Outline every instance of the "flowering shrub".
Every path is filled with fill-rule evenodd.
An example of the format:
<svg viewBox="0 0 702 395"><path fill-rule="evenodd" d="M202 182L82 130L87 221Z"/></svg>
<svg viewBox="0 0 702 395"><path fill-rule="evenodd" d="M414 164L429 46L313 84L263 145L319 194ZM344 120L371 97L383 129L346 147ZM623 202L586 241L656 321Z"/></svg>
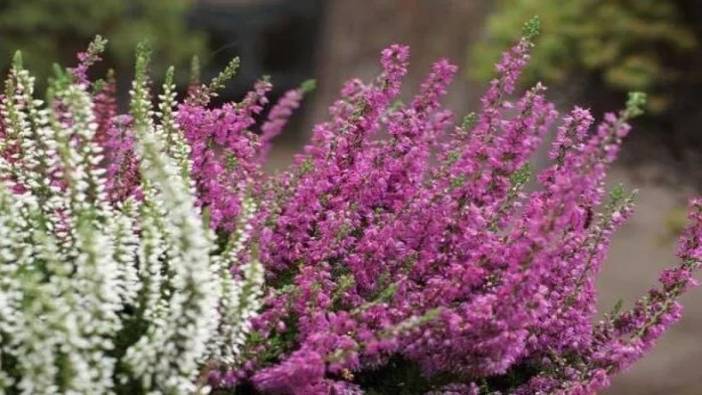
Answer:
<svg viewBox="0 0 702 395"><path fill-rule="evenodd" d="M415 97L405 105L397 99L408 66L409 48L394 44L381 53L382 74L373 82L349 81L330 110L330 120L315 126L312 140L289 169L268 177L261 169L270 145L310 86L289 91L264 115L271 83L262 78L240 102L215 105L212 99L239 65L237 59L209 84L193 83L177 106L169 69L157 112L151 110L146 73L147 52L139 51L130 115L116 115L112 83L89 84L85 70L97 57L97 45L81 56L80 66L55 81L47 110L41 110L17 81L21 68L12 69L3 109L3 233L4 253L2 285L2 321L4 385L26 391L37 371L60 390L78 383L125 392L142 388L175 394L211 388L222 393L316 394L404 393L455 394L591 393L606 386L609 378L641 357L682 311L677 298L693 283L692 274L702 262L702 200L690 203L690 224L682 236L678 253L683 263L662 273L659 284L627 311L617 308L597 320L595 279L614 231L631 216L634 196L619 187L605 193L604 177L630 127L628 121L641 113L644 95L632 94L624 110L608 114L591 132L594 119L587 110L576 107L561 118L540 84L514 99L515 83L526 64L539 23L531 21L522 39L502 57L478 114L470 114L455 126L453 113L439 103L457 70L447 59L436 62ZM537 173L535 188L526 188L532 174L527 160L553 127L557 131L549 156L553 163ZM36 299L48 304L64 299L62 314L26 303ZM256 305L258 261L264 266L263 303ZM48 341L57 364L38 363L31 352L46 352ZM86 375L99 363L107 365L97 375ZM97 328L86 317L111 321ZM13 325L25 325L41 335L16 330Z"/></svg>
<svg viewBox="0 0 702 395"><path fill-rule="evenodd" d="M0 393L46 394L61 393L87 394L120 393L194 393L200 364L206 360L233 361L249 328L248 319L258 308L263 272L255 259L239 266L244 278L234 279L229 268L238 262L237 252L250 230L240 226L225 246L216 245L214 235L204 224L195 203L187 156L188 149L182 140L172 140L168 150L164 146L174 127L171 73L165 85L156 125L153 121L144 75L146 56L140 56L132 96L131 117L106 120L101 95L91 96L85 74L86 67L95 60L104 43L99 38L81 58L81 64L69 74L62 72L51 84L46 104L33 98L33 80L17 55L8 78L2 104L0 176L0 336ZM122 176L138 183L139 194L112 199L124 183ZM130 125L129 133L103 135L126 123ZM105 172L100 142L104 142L110 162ZM252 202L242 204L247 212L255 210ZM141 179L132 177L141 168Z"/></svg>

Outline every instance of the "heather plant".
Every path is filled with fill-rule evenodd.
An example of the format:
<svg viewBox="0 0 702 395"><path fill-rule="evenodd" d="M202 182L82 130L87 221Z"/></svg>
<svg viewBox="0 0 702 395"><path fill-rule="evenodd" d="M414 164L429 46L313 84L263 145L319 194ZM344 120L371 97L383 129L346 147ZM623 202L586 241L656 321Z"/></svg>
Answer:
<svg viewBox="0 0 702 395"><path fill-rule="evenodd" d="M147 54L140 50L132 93L131 115L105 122L99 109L100 92L94 98L84 72L97 59L105 43L99 37L81 57L80 65L69 71L59 70L44 101L34 98L33 77L24 69L18 52L5 84L1 107L0 174L0 394L195 393L207 389L197 379L200 365L209 360L230 361L236 357L249 327L248 320L257 309L262 277L261 265L255 260L239 265L235 247L251 233L243 225L224 247L217 244L195 204L187 147L182 140L171 141L171 149L166 149L167 135L174 132L172 74L168 74L155 123L145 73ZM113 200L119 177L131 177L139 193ZM100 134L128 123L130 132L99 140ZM242 271L238 279L231 276L232 265ZM112 161L105 169L103 151ZM111 164L119 163L123 169L115 172ZM252 213L254 202L242 205ZM123 159L128 146L130 160ZM137 169L128 167L137 160Z"/></svg>
<svg viewBox="0 0 702 395"><path fill-rule="evenodd" d="M217 91L237 72L238 58L208 85L193 81L181 101L176 96L170 68L156 111L148 97L147 53L139 50L130 115L116 115L112 81L90 85L86 72L97 51L88 50L68 83L55 82L55 91L78 90L83 100L80 106L55 99L49 102L50 130L92 131L89 135L51 140L14 132L45 129L15 127L17 117L7 110L2 129L6 206L34 195L38 184L51 183L45 190L89 191L68 193L66 208L58 204L57 224L41 235L60 229L81 243L83 222L74 219L74 207L90 207L88 235L109 240L118 233L105 228L111 215L126 215L139 230L127 234L140 242L113 271L136 272L143 284L132 292L142 304L113 313L119 318L136 316L142 336L133 343L117 328L115 351L128 342L127 352L105 352L119 364L115 378L143 387L113 386L116 392L149 390L180 394L209 389L219 393L311 394L475 394L592 393L607 386L610 378L643 356L682 312L677 298L693 284L692 274L702 263L702 200L693 200L678 251L681 263L661 273L660 283L628 309L617 306L605 315L597 315L595 281L614 233L632 214L635 194L618 187L605 191L605 176L630 128L629 121L641 114L646 96L632 93L623 111L607 114L597 124L588 110L576 106L561 116L540 83L518 95L515 85L528 61L540 23L534 19L525 26L524 35L497 63L497 75L482 98L480 111L458 119L440 103L458 69L444 58L434 64L415 96L405 102L398 100L409 60L409 47L394 44L381 52L381 73L374 81L351 80L342 87L341 97L330 106L330 119L315 126L311 141L288 168L269 176L261 169L271 144L312 85L308 82L284 94L266 113L271 83L265 76L239 102L216 103ZM57 154L92 146L106 154L83 163L83 169L96 169L85 183L73 183L62 166L37 180L17 169L35 168L34 143L60 147ZM550 130L555 131L546 168L533 170L528 160ZM29 298L32 289L16 271L2 278L18 290L1 294ZM4 367L25 355L10 346L2 371L10 381L26 372ZM2 238L8 246L43 248L45 238ZM75 266L84 252L78 243L77 252L61 261ZM53 333L44 322L28 318L26 324ZM29 316L25 306L15 303L8 311ZM4 215L10 225L27 215ZM2 339L17 332L5 325ZM151 291L169 280L166 292ZM67 117L79 108L84 117ZM74 119L82 119L86 127L76 127ZM73 355L74 349L61 349L62 355ZM18 266L12 254L10 270Z"/></svg>

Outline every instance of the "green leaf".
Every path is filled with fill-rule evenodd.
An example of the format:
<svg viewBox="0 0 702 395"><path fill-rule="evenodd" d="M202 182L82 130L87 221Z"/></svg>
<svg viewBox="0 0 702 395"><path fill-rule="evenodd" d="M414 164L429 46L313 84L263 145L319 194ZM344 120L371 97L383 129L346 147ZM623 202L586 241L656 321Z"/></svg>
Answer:
<svg viewBox="0 0 702 395"><path fill-rule="evenodd" d="M532 40L538 36L540 32L541 26L541 22L539 17L537 14L533 17L524 24L522 31L523 36L528 40Z"/></svg>

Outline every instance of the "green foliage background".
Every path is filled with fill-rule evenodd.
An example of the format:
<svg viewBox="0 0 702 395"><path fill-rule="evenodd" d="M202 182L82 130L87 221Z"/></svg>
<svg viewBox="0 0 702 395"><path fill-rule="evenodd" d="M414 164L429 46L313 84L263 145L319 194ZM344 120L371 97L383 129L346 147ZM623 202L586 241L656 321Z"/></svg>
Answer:
<svg viewBox="0 0 702 395"><path fill-rule="evenodd" d="M13 51L21 49L26 63L33 69L38 81L42 81L50 72L52 63L57 60L64 64L73 64L76 51L83 50L97 33L110 40L106 56L109 61L104 63L129 70L133 61L133 50L136 44L145 39L149 40L156 53L154 67L159 71L171 64L181 66L187 63L192 55L201 54L205 47L205 37L203 33L189 31L186 25L186 13L192 5L192 0L0 0L0 70L7 70Z"/></svg>
<svg viewBox="0 0 702 395"><path fill-rule="evenodd" d="M693 28L683 18L679 0L496 0L494 12L489 16L486 25L486 39L478 42L471 50L472 58L471 77L486 81L493 73L493 65L502 50L516 38L524 21L536 14L542 19L543 33L539 38L525 80L528 84L541 80L551 85L567 84L574 77L583 77L583 73L587 73L612 92L643 91L651 93L649 109L654 112L664 111L668 104L664 96L658 94L661 87L684 77L669 61L690 53L700 47Z"/></svg>

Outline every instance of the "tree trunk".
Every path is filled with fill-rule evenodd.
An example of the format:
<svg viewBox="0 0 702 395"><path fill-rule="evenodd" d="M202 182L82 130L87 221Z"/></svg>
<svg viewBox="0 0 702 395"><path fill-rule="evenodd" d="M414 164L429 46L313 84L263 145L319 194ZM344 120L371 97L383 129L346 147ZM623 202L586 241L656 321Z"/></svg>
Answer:
<svg viewBox="0 0 702 395"><path fill-rule="evenodd" d="M445 102L460 116L467 112L479 94L475 84L467 80L465 67L468 62L468 47L480 34L484 19L491 6L488 0L367 0L360 1L343 0L328 0L318 56L318 70L319 86L306 123L310 124L325 119L327 108L335 99L343 82L356 76L367 81L375 76L379 69L378 63L380 50L393 43L409 44L411 48L411 67L402 93L405 97L414 93L435 60L443 56L459 66L460 70Z"/></svg>

